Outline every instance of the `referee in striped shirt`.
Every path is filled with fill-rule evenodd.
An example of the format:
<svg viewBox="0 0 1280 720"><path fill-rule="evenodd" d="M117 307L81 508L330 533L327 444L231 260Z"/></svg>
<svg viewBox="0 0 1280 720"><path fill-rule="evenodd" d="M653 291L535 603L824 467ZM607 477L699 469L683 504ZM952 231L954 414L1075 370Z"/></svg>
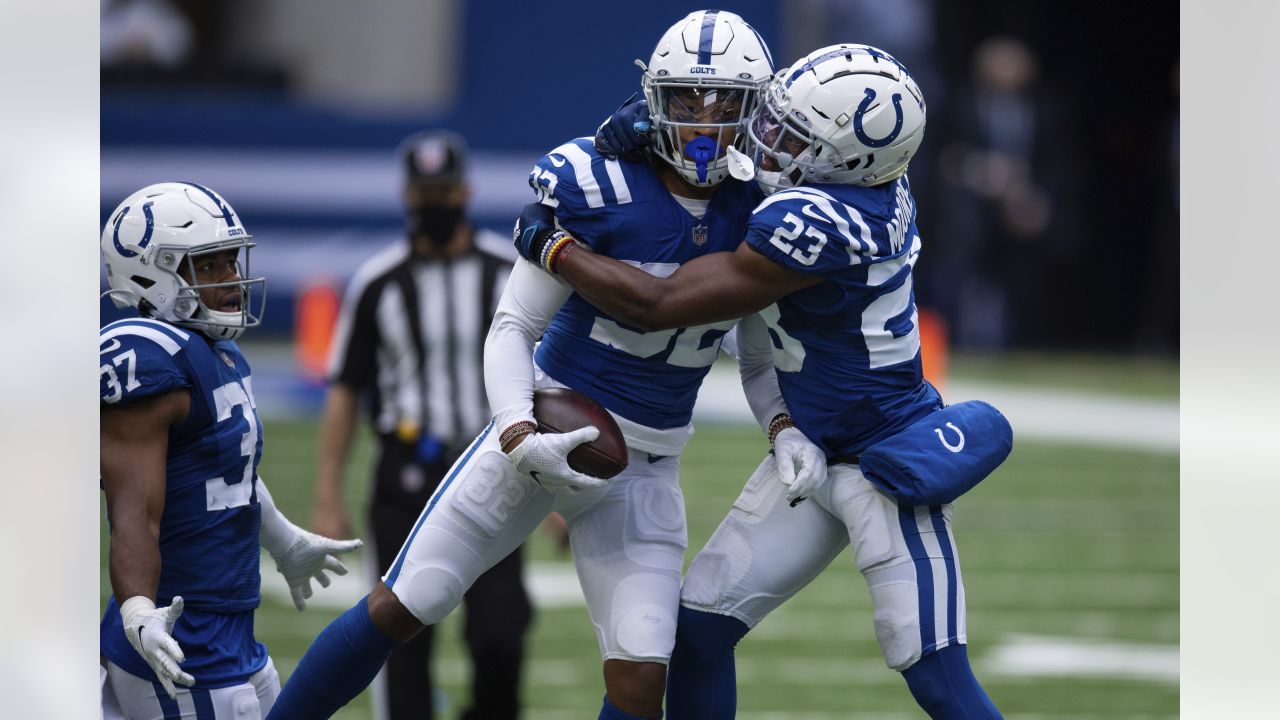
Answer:
<svg viewBox="0 0 1280 720"><path fill-rule="evenodd" d="M405 172L404 195L408 239L377 253L356 271L342 303L330 363L330 380L320 432L314 531L332 537L352 537L351 526L342 498L342 480L361 399L367 399L378 441L368 535L372 538L380 574L386 573L424 506L454 461L490 419L483 386L483 342L515 256L509 238L471 226L464 214L470 191L466 181L466 144L458 134L431 130L407 138L397 152ZM473 659L473 696L463 720L516 719L524 637L532 611L521 580L520 548L479 578L465 596L465 639ZM385 682L374 686L376 716L393 720L433 718L430 660L434 626L429 627L391 656L384 672Z"/></svg>

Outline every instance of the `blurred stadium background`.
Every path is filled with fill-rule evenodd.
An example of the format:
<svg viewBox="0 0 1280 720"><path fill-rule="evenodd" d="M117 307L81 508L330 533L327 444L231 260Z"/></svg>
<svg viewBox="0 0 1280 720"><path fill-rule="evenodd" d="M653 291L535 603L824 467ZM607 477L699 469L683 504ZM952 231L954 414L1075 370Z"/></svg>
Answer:
<svg viewBox="0 0 1280 720"><path fill-rule="evenodd" d="M763 34L780 66L816 47L839 41L867 42L894 52L916 75L929 103L929 132L912 170L926 250L918 267L917 299L938 319L933 371L950 401L982 396L1007 412L1020 439L1007 465L958 504L956 524L969 598L971 654L993 697L1009 718L1164 718L1178 715L1178 79L1177 12L1144 5L918 0L753 0L715 4L739 13ZM101 217L137 187L160 180L191 179L212 186L231 200L257 238L253 272L268 276L267 322L245 342L268 435L262 471L286 512L300 523L310 517L315 431L324 312L362 259L402 236L394 146L405 135L430 126L460 130L472 144L473 219L502 232L529 196L524 176L539 154L571 137L587 134L640 84L638 68L665 27L702 4L667 2L636 4L295 0L104 0L102 4ZM919 717L899 677L884 668L873 638L866 589L847 557L744 640L739 653L740 716L749 720ZM534 536L530 577L539 605L526 684L530 720L591 716L602 692L594 639L567 559L549 538ZM682 467L693 551L703 544L766 446L749 424L732 367L716 366L698 409L699 429ZM367 576L322 592L307 614L295 613L267 560L258 630L286 677L315 633L368 587ZM439 702L453 717L461 705L467 670L453 617L440 637ZM364 436L347 485L352 508L364 505L369 443ZM339 717L371 717L362 698Z"/></svg>

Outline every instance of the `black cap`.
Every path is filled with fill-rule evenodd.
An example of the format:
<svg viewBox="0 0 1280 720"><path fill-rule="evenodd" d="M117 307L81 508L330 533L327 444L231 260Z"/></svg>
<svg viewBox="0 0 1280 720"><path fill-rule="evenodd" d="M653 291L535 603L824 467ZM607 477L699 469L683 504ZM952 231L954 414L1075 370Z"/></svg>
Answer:
<svg viewBox="0 0 1280 720"><path fill-rule="evenodd" d="M405 172L405 184L457 185L464 181L468 148L465 139L457 133L446 130L429 130L412 135L402 141L397 151Z"/></svg>

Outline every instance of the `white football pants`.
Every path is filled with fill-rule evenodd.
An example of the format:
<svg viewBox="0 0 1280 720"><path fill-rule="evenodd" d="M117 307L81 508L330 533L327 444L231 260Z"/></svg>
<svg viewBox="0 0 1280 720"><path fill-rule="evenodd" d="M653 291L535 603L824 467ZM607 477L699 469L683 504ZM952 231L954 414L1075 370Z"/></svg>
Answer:
<svg viewBox="0 0 1280 720"><path fill-rule="evenodd" d="M830 466L826 483L806 501L793 508L788 504L773 455L767 456L750 478L725 519L691 564L682 592L681 604L691 608L734 617L753 627L816 577L851 543L856 565L868 583L874 608L875 633L888 667L901 671L911 666L924 654L950 645L966 643L965 595L951 527L952 505L903 507L871 485L856 465L842 464Z"/></svg>
<svg viewBox="0 0 1280 720"><path fill-rule="evenodd" d="M437 623L453 610L477 577L520 545L552 510L561 513L567 521L574 560L603 658L667 663L674 645L681 572L687 541L683 496L678 484L679 457L656 458L631 449L628 467L601 489L553 494L517 472L501 449L492 423L450 470L433 495L383 581L414 616L425 624Z"/></svg>
<svg viewBox="0 0 1280 720"><path fill-rule="evenodd" d="M266 665L242 684L216 689L192 689L177 685L176 699L170 699L156 680L137 677L107 660L102 673L102 720L260 720L267 715L280 691L280 681L272 660L268 658Z"/></svg>

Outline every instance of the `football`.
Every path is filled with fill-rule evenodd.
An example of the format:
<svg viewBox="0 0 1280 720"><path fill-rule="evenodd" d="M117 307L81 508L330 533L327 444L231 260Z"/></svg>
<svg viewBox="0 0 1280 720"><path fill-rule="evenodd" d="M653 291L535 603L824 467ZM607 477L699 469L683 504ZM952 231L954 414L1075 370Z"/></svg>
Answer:
<svg viewBox="0 0 1280 720"><path fill-rule="evenodd" d="M576 471L599 478L609 479L623 471L627 465L627 450L620 428L606 409L585 394L566 388L537 389L533 396L533 412L540 432L561 433L592 425L600 431L599 437L594 441L580 445L568 454L568 464Z"/></svg>

